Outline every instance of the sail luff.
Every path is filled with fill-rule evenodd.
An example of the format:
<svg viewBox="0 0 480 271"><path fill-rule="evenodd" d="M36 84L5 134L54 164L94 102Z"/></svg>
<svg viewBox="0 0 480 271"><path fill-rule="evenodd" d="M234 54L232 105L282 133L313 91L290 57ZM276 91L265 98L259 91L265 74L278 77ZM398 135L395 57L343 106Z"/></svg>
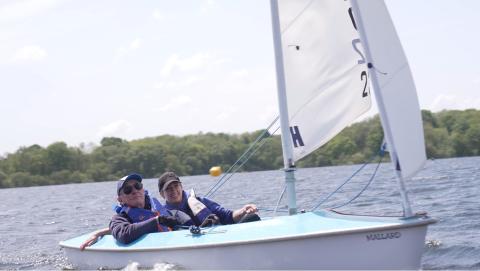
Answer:
<svg viewBox="0 0 480 271"><path fill-rule="evenodd" d="M277 92L280 115L281 135L283 158L284 162L285 178L288 205L289 209L289 214L292 215L296 213L296 204L295 181L293 158L293 149L289 129L289 123L285 77L283 58L281 34L280 25L278 4L277 0L271 0L271 7L272 27L274 46L276 68Z"/></svg>

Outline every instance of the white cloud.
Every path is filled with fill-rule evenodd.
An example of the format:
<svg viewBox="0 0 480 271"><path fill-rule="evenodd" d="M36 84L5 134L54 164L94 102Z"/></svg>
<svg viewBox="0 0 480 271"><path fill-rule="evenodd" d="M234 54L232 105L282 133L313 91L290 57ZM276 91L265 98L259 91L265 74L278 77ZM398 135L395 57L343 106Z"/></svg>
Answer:
<svg viewBox="0 0 480 271"><path fill-rule="evenodd" d="M15 0L8 4L0 6L0 21L13 21L20 20L25 18L30 17L43 12L56 6L61 1L55 0Z"/></svg>
<svg viewBox="0 0 480 271"><path fill-rule="evenodd" d="M114 56L114 63L117 63L123 58L130 53L140 48L142 43L142 40L138 38L134 39L136 40L131 41L129 45L120 47L116 50L116 52Z"/></svg>
<svg viewBox="0 0 480 271"><path fill-rule="evenodd" d="M154 19L159 20L163 20L165 17L157 7L155 10L154 8L153 15Z"/></svg>
<svg viewBox="0 0 480 271"><path fill-rule="evenodd" d="M160 72L161 77L167 77L171 75L175 70L180 70L178 71L184 72L201 69L202 68L207 68L210 63L214 62L213 57L206 53L198 53L190 57L185 58L181 58L176 54L171 55L167 60Z"/></svg>
<svg viewBox="0 0 480 271"><path fill-rule="evenodd" d="M26 46L19 49L15 52L12 58L13 63L14 62L29 61L38 61L42 60L47 57L47 53L45 50L38 46L33 45L31 46Z"/></svg>
<svg viewBox="0 0 480 271"><path fill-rule="evenodd" d="M137 38L136 40L135 38L135 40L131 42L130 47L130 49L135 50L139 48L141 44L141 40Z"/></svg>
<svg viewBox="0 0 480 271"><path fill-rule="evenodd" d="M244 78L248 77L250 73L249 72L248 70L244 69L242 70L234 71L232 72L232 76L236 78Z"/></svg>
<svg viewBox="0 0 480 271"><path fill-rule="evenodd" d="M117 120L104 126L100 128L98 134L97 132L97 137L101 138L111 136L120 137L127 134L132 130L132 126L131 123L126 120Z"/></svg>
<svg viewBox="0 0 480 271"><path fill-rule="evenodd" d="M187 87L192 85L195 83L199 82L202 78L198 76L191 76L185 80L173 81L175 80L163 81L162 81L154 83L153 88L158 89L171 89L183 87Z"/></svg>
<svg viewBox="0 0 480 271"><path fill-rule="evenodd" d="M230 107L228 108L224 108L222 112L217 115L216 118L217 120L222 121L229 119L232 115L238 112L238 108L234 107Z"/></svg>
<svg viewBox="0 0 480 271"><path fill-rule="evenodd" d="M215 5L215 2L212 0L207 0L203 2L201 8L201 12L204 13L205 13L213 9Z"/></svg>
<svg viewBox="0 0 480 271"><path fill-rule="evenodd" d="M163 106L158 108L153 109L154 112L164 112L172 110L179 108L188 104L192 104L192 100L191 97L183 95L182 96L178 96L172 99L171 100L170 102Z"/></svg>
<svg viewBox="0 0 480 271"><path fill-rule="evenodd" d="M459 109L476 108L480 108L480 97L461 98L461 97L453 95L441 94L435 98L430 107L431 111L440 111L444 109Z"/></svg>
<svg viewBox="0 0 480 271"><path fill-rule="evenodd" d="M259 119L267 123L272 121L279 115L278 106L274 104L273 105L269 105L264 107L262 111L261 111L259 115Z"/></svg>

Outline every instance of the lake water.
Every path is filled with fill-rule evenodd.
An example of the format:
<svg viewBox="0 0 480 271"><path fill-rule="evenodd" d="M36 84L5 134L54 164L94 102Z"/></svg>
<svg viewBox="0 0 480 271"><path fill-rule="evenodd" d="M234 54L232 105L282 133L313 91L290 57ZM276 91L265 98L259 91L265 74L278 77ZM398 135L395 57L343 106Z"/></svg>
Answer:
<svg viewBox="0 0 480 271"><path fill-rule="evenodd" d="M103 182L101 183L75 184L24 188L0 189L0 269L10 269L27 270L67 269L71 268L57 242L107 226L112 213L111 207L116 201L116 182ZM429 215L438 219L438 223L429 227L422 263L422 269L480 269L480 157L429 160L424 169L412 179L407 181L407 186L414 211L427 211ZM260 216L269 216L281 192L283 184L283 172L279 170L236 174L212 199L229 208L237 208L246 203L253 202L261 209ZM382 164L374 181L362 195L350 204L337 210L340 211L379 215L401 215L401 206L395 175L391 171L390 164ZM309 210L351 175L360 165L301 169L297 170L297 198L299 208ZM369 165L323 207L335 206L347 201L363 188L368 181L375 165ZM217 180L213 177L205 175L181 178L185 189L194 187L198 195L204 195ZM156 194L156 180L148 179L143 181L146 188Z"/></svg>

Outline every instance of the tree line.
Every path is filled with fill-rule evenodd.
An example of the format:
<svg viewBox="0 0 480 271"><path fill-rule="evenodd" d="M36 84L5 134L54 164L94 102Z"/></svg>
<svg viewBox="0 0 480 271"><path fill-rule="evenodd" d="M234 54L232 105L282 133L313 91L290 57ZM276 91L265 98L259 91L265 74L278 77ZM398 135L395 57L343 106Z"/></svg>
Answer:
<svg viewBox="0 0 480 271"><path fill-rule="evenodd" d="M130 172L138 172L149 178L157 177L166 170L173 170L181 176L207 174L211 166L221 166L224 170L233 165L242 154L264 131L259 131L240 134L210 133L201 133L193 135L181 136L164 135L129 141L115 137L106 137L101 140L100 145L89 151L81 147L71 147L63 142L56 142L44 148L38 145L19 148L15 153L10 153L0 158L0 188L60 184L68 183L109 181L114 180ZM474 109L462 110L453 110L434 113L426 110L422 111L426 148L428 158L442 158L480 155L480 111ZM326 144L297 163L298 167L314 167L362 163L377 153L383 139L383 132L378 115L364 121L356 123L348 127ZM266 134L263 140L263 145L249 160L241 171L253 171L278 169L283 167L281 144L279 136Z"/></svg>

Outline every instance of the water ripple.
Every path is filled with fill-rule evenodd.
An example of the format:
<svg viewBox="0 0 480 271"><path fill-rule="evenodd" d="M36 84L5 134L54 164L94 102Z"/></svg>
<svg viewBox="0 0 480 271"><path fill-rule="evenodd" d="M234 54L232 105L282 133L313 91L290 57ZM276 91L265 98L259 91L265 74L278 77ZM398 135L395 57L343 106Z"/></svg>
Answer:
<svg viewBox="0 0 480 271"><path fill-rule="evenodd" d="M0 189L0 218L2 222L0 226L0 269L31 270L72 269L57 242L107 226L112 214L111 206L116 202L115 182L101 182L24 188ZM478 232L480 221L480 175L479 171L480 157L471 158L439 159L427 163L427 167L414 178L406 181L413 211L427 210L429 215L438 219L438 223L429 227L422 263L422 269L480 269L480 236ZM254 202L259 206L273 206L276 202L283 186L283 171L264 171L237 174L212 198L228 208L235 209L249 202ZM401 206L395 174L390 171L390 166L382 165L376 178L362 196L339 210L345 212L378 215L401 215ZM298 208L309 210L324 198L355 171L360 165L299 169L296 173L299 180L296 185ZM374 165L368 165L366 170L345 187L341 194L335 195L324 206L332 206L346 202L362 189L370 176ZM200 196L208 191L215 179L207 175L199 176L181 177L186 188L194 187ZM157 188L156 179L145 179L144 184L146 189L155 192ZM153 270L173 270L181 267L158 263ZM265 217L273 214L271 210L262 210L260 215ZM124 270L139 270L140 266L131 264ZM233 195L230 191L242 191ZM280 206L287 204L284 198ZM31 212L40 209L44 212Z"/></svg>

